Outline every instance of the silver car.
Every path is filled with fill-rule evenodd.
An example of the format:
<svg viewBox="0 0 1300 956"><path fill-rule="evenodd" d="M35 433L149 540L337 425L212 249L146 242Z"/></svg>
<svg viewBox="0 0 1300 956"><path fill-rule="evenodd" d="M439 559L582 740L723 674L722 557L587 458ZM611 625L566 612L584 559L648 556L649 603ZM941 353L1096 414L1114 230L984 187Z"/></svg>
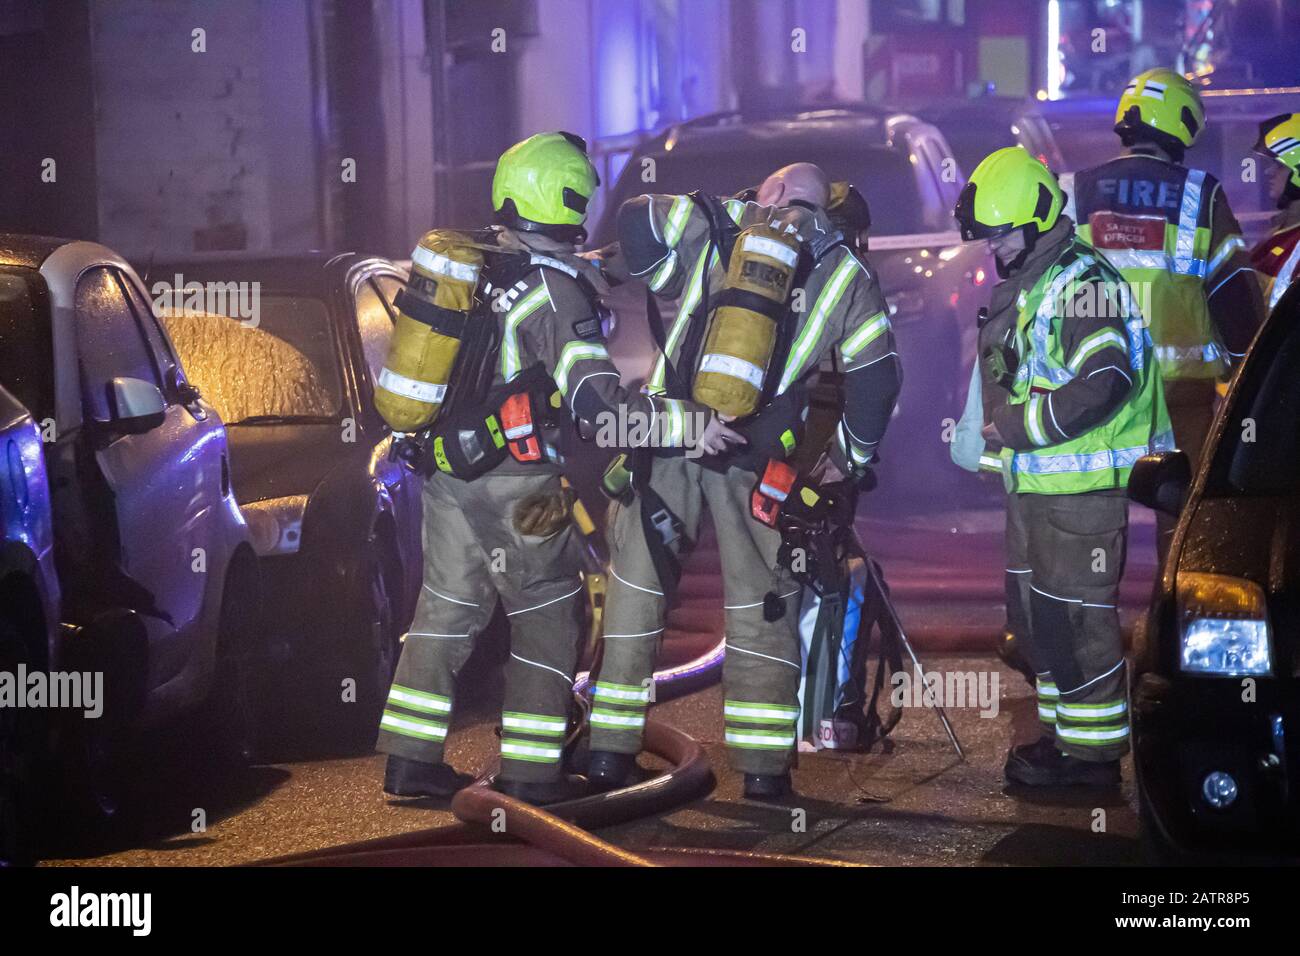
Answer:
<svg viewBox="0 0 1300 956"><path fill-rule="evenodd" d="M51 710L50 728L63 743L54 762L98 811L110 810L117 747L138 730L161 725L206 703L221 743L237 755L248 752L253 730L247 677L258 599L256 565L247 527L232 494L225 426L188 379L138 277L124 259L99 244L0 234L0 384L25 406L39 433L62 604L59 627L31 635L30 660L53 671L103 676L99 716L84 716L95 708Z"/></svg>

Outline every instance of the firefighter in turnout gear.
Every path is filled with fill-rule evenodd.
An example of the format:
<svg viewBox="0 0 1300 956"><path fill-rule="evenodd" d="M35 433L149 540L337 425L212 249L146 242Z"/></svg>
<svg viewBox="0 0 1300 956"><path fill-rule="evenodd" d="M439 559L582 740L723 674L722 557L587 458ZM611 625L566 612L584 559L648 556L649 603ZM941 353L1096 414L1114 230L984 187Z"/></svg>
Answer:
<svg viewBox="0 0 1300 956"><path fill-rule="evenodd" d="M438 403L439 410L422 444L404 455L424 471L424 582L381 720L378 749L389 755L383 789L400 797L447 796L471 781L444 762L444 746L453 712L455 678L501 602L512 631L501 726L501 790L539 804L562 798L572 790L560 764L573 702L572 682L580 640L581 556L571 523L572 498L561 482L563 430L587 427L605 412L648 418L684 415L695 406L664 397L626 393L605 348L598 296L604 280L590 262L573 254L598 177L579 138L562 132L533 135L501 155L492 185L498 226L477 235L430 233L413 254L413 279L397 302L411 335L438 333L429 349L459 342L449 384L412 380L414 368L444 368L447 362L414 363L395 338L379 384L388 392L380 408ZM476 282L476 304L468 314L454 312L439 295L453 282Z"/></svg>
<svg viewBox="0 0 1300 956"><path fill-rule="evenodd" d="M718 385L714 374L728 377L754 409L701 441L709 455L692 459L662 448L634 463L633 495L611 506L611 581L606 605L604 658L594 687L589 778L597 787L621 786L633 771L649 706L653 664L676 582L677 559L695 541L705 508L711 516L721 554L725 596L724 718L729 760L743 774L746 797L777 800L789 792L798 714L800 587L778 559L782 534L756 517L793 490L766 482L767 467L789 458L801 437L810 377L824 360L844 372L845 403L827 469L835 477L865 475L894 408L901 376L886 304L875 275L827 215L830 185L819 167L798 163L775 172L752 197L721 200L705 195L643 195L627 201L618 212L619 246L610 270L642 279L656 297L676 301L675 317L665 330L652 309L651 325L664 350L645 388L651 395L671 397L708 393ZM771 299L754 292L770 279L784 291Z"/></svg>
<svg viewBox="0 0 1300 956"><path fill-rule="evenodd" d="M1066 196L1065 214L1078 223L1079 236L1099 250L1124 276L1151 328L1177 445L1197 462L1213 419L1217 384L1227 378L1229 368L1243 356L1264 317L1263 299L1238 226L1220 183L1207 172L1182 165L1185 152L1198 140L1207 122L1199 94L1181 74L1164 68L1141 73L1129 83L1119 101L1115 129L1127 152L1101 166L1061 176L1060 185ZM1164 514L1158 516L1160 552L1164 554L1175 522Z"/></svg>
<svg viewBox="0 0 1300 956"><path fill-rule="evenodd" d="M1270 312L1290 287L1300 281L1300 112L1276 116L1261 124L1259 141L1254 145L1257 151L1274 160L1273 171L1277 179L1276 189L1278 214L1272 222L1272 233L1257 244L1251 255L1252 263L1263 281L1267 307Z"/></svg>
<svg viewBox="0 0 1300 956"><path fill-rule="evenodd" d="M1028 639L1022 648L1037 674L1037 701L1043 735L1037 743L1013 748L1005 765L1008 779L1027 785L1115 784L1129 735L1125 661L1116 603L1127 538L1127 479L1137 458L1173 444L1159 370L1150 336L1121 274L1093 247L1076 236L1073 222L1062 211L1066 201L1051 171L1026 151L1016 146L992 153L973 172L954 211L965 240L989 239L1002 281L995 287L985 326L981 361L988 453L998 453L1007 490L1008 601L1028 601L1007 617L1023 622Z"/></svg>

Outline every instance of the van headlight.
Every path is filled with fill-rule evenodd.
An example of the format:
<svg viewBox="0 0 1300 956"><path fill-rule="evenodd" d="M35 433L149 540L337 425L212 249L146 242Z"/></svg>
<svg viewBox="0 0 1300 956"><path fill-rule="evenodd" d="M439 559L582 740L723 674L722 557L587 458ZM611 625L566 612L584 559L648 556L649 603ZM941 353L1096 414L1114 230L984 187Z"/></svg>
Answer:
<svg viewBox="0 0 1300 956"><path fill-rule="evenodd" d="M1200 573L1178 574L1178 610L1180 633L1180 667L1183 672L1216 676L1269 676L1272 672L1271 635L1264 592L1255 582L1229 576Z"/></svg>

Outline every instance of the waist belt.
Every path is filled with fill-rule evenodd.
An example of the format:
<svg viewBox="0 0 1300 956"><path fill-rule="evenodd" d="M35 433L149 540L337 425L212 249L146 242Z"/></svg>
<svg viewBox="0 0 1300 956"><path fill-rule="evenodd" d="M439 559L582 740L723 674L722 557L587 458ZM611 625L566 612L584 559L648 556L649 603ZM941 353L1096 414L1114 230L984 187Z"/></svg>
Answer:
<svg viewBox="0 0 1300 956"><path fill-rule="evenodd" d="M417 437L404 439L401 448L395 448L396 455L425 477L437 470L464 480L473 480L489 472L509 458L524 463L539 463L558 460L558 449L545 441L545 431L557 426L554 384L541 365L536 365L494 390L481 402L459 407L438 421L431 430Z"/></svg>

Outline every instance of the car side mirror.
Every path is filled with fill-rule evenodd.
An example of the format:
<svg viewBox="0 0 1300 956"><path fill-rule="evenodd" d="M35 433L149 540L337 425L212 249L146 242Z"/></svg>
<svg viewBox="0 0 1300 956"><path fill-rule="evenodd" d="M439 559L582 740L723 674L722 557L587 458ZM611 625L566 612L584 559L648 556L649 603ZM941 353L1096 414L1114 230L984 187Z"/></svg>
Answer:
<svg viewBox="0 0 1300 956"><path fill-rule="evenodd" d="M124 434L139 434L150 431L163 423L165 416L165 403L159 388L151 383L133 377L116 377L111 381L110 390L112 409L112 418L107 424L112 431Z"/></svg>
<svg viewBox="0 0 1300 956"><path fill-rule="evenodd" d="M1185 452L1177 450L1143 456L1135 463L1128 482L1127 493L1130 499L1154 510L1176 517L1184 505L1192 478L1190 460Z"/></svg>

